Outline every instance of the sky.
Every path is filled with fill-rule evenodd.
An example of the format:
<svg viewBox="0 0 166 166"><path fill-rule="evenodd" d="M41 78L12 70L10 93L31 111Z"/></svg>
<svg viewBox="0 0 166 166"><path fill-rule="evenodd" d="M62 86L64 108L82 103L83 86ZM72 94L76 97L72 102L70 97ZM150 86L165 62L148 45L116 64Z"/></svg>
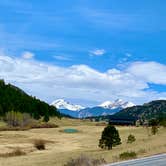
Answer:
<svg viewBox="0 0 166 166"><path fill-rule="evenodd" d="M165 8L166 4L165 0L103 0L49 0L45 1L37 0L0 0L0 79L4 79L7 83L11 83L21 88L30 95L35 96L49 103L56 99L63 98L75 104L80 104L86 106L96 105L107 100L114 100L118 98L140 104L153 100L162 99L166 99L166 20L166 12Z"/></svg>

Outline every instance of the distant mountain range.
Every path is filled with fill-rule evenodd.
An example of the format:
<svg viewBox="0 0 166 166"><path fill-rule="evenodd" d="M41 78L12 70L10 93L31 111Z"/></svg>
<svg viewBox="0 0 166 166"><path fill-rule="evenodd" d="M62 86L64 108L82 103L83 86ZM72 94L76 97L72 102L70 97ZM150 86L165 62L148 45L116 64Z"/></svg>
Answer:
<svg viewBox="0 0 166 166"><path fill-rule="evenodd" d="M107 115L111 115L116 113L125 108L131 107L135 105L133 103L124 101L120 99L118 99L114 101L106 101L97 106L93 107L89 107L85 108L85 107L79 105L75 105L68 102L63 99L59 99L57 100L52 102L51 105L55 106L60 112L64 114L69 115L76 118L82 118L96 116Z"/></svg>

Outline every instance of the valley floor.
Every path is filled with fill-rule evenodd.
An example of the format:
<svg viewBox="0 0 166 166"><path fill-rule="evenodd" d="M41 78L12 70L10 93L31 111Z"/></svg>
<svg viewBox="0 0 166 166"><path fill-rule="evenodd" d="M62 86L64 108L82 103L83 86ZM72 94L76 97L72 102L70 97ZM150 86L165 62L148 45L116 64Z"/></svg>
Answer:
<svg viewBox="0 0 166 166"><path fill-rule="evenodd" d="M98 149L98 141L101 135L102 130L106 126L101 126L94 122L90 122L77 120L64 119L60 120L55 119L51 121L57 122L55 123L59 125L59 128L39 129L34 129L26 131L0 131L0 153L6 153L13 150L14 148L19 147L24 150L27 154L25 156L9 157L5 158L0 156L0 166L6 166L10 165L15 166L63 166L70 158L74 158L82 154L86 154L95 158L104 158L108 163L118 161L119 159L118 157L120 153L127 151L135 151L138 155L138 157L147 156L166 152L166 141L165 143L166 135L166 129L161 127L158 134L154 136L150 136L150 129L145 128L141 127L118 127L122 141L122 145L115 147L110 151ZM33 146L33 141L36 139L43 139L47 141L46 150L41 151L37 151ZM129 144L126 143L126 139L129 134L133 134L136 138L136 142ZM62 132L60 131L67 128L73 128L78 130L81 132L71 134Z"/></svg>

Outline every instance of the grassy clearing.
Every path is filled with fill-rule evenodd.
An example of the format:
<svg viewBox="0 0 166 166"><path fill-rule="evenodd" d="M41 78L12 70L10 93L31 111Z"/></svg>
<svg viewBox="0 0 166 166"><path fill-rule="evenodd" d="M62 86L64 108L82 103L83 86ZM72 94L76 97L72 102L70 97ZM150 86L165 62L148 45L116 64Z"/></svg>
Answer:
<svg viewBox="0 0 166 166"><path fill-rule="evenodd" d="M76 158L83 154L93 158L104 158L108 162L112 162L119 161L119 155L124 152L129 151L127 152L135 151L138 157L146 156L154 154L166 152L166 145L165 141L166 135L166 128L160 128L158 133L152 137L150 133L150 129L145 128L141 127L118 127L119 132L122 139L122 145L112 148L114 149L110 151L98 149L98 141L101 135L102 130L106 126L101 126L94 122L85 121L77 120L64 119L60 120L55 119L51 119L51 123L56 123L60 128L49 128L35 129L23 131L0 131L0 142L1 140L0 149L1 153L5 153L12 152L15 147L18 147L23 150L26 154L25 156L11 157L6 158L0 157L0 166L6 166L10 165L15 166L46 166L63 166L68 161L72 158ZM33 142L37 139L47 140L46 149L43 151L39 151L34 147ZM59 131L67 128L73 128L78 130L80 132L71 134L65 133ZM127 138L130 133L136 137L136 141L131 144L127 144Z"/></svg>

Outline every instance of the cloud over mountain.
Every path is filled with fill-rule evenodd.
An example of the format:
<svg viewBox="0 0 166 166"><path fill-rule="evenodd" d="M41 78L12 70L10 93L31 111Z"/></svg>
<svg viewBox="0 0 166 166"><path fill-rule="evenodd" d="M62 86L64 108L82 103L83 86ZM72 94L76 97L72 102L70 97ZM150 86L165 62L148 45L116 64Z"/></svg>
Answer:
<svg viewBox="0 0 166 166"><path fill-rule="evenodd" d="M68 67L62 67L54 65L41 62L34 59L26 60L28 59L22 58L11 57L4 55L0 55L0 78L4 79L8 82L13 83L21 87L27 92L40 98L50 102L50 101L61 97L85 100L90 99L96 101L96 103L105 100L111 100L116 98L120 98L132 101L136 103L139 102L143 102L155 99L162 97L166 97L166 93L162 92L159 92L149 89L149 83L166 85L166 81L164 76L166 75L166 66L155 62L134 62L127 67L123 70L114 69L110 69L104 72L100 72L86 65L75 65Z"/></svg>

